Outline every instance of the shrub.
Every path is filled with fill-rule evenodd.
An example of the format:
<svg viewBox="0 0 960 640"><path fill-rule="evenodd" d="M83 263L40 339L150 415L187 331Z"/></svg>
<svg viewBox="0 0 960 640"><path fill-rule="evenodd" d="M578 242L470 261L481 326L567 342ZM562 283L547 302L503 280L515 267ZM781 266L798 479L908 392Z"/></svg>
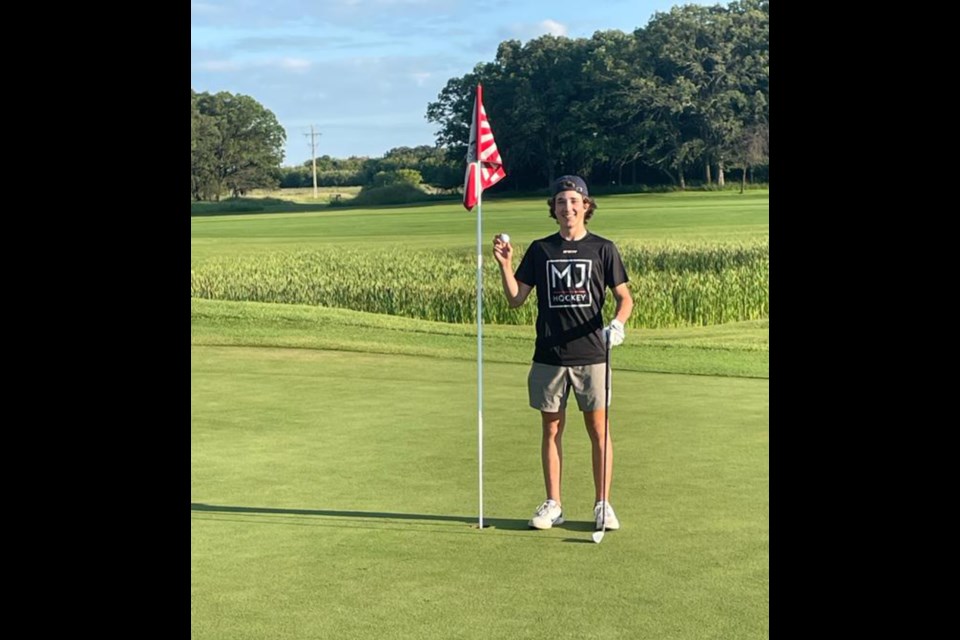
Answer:
<svg viewBox="0 0 960 640"><path fill-rule="evenodd" d="M423 202L432 200L432 196L416 186L406 183L399 182L380 187L364 187L356 197L349 203L353 205L374 205L407 204L417 202Z"/></svg>

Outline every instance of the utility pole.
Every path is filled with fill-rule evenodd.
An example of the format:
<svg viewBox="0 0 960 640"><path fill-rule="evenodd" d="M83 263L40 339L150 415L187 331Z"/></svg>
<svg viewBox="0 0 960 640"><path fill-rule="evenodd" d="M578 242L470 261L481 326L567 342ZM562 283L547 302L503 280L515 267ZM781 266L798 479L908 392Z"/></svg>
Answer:
<svg viewBox="0 0 960 640"><path fill-rule="evenodd" d="M317 137L323 134L314 133L314 128L312 124L310 136L311 140L311 150L313 173L313 196L316 200L318 196L317 189L317 180L316 157L316 137Z"/></svg>

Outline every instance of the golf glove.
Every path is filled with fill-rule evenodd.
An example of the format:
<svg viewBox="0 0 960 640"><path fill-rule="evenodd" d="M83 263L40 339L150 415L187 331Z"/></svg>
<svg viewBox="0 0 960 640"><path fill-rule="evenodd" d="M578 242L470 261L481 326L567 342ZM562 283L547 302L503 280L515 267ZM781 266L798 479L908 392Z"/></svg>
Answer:
<svg viewBox="0 0 960 640"><path fill-rule="evenodd" d="M625 336L625 332L623 323L616 319L613 319L609 325L604 328L605 338L608 339L611 347L619 345L623 343Z"/></svg>

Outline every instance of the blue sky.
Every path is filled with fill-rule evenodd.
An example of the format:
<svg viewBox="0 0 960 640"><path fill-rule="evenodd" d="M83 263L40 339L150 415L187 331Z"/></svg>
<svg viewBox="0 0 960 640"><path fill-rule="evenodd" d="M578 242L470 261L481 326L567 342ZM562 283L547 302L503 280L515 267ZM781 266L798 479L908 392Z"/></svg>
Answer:
<svg viewBox="0 0 960 640"><path fill-rule="evenodd" d="M287 133L284 166L299 165L311 158L311 124L314 128L317 155L381 157L392 147L434 145L437 126L425 120L427 104L436 100L448 80L468 74L478 63L493 62L499 42L513 38L522 42L547 34L589 38L597 30L618 29L627 33L647 24L652 15L683 4L713 5L719 3L660 0L535 0L191 0L191 87L198 92L226 92L250 96L274 114Z"/></svg>

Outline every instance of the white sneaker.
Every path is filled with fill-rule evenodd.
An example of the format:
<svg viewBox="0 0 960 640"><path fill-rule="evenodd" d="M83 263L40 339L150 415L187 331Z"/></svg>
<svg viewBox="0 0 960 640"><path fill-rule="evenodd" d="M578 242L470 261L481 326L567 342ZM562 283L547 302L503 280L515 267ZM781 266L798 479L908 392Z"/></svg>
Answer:
<svg viewBox="0 0 960 640"><path fill-rule="evenodd" d="M598 532L602 529L611 530L619 530L620 524L612 506L609 502L598 501L595 506L594 512L596 523L595 527ZM604 504L606 508L605 515L605 520L603 510Z"/></svg>
<svg viewBox="0 0 960 640"><path fill-rule="evenodd" d="M538 507L533 517L529 522L529 526L536 529L549 529L554 525L558 525L564 522L561 506L554 501L549 499Z"/></svg>

